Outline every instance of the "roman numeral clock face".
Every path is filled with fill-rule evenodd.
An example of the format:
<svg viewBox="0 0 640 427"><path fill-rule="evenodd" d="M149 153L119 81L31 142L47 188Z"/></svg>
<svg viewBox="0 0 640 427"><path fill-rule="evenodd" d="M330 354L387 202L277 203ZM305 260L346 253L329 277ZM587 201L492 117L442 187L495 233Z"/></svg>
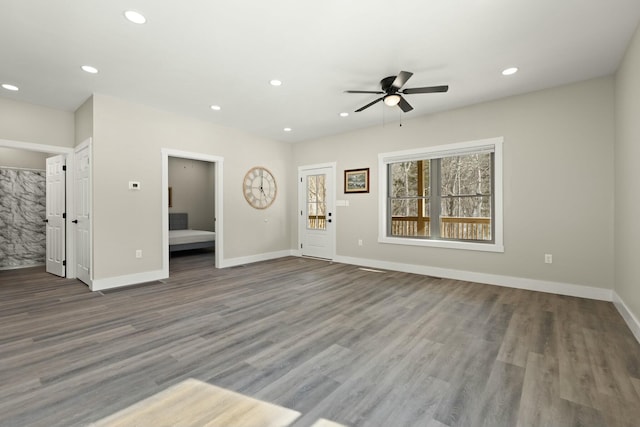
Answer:
<svg viewBox="0 0 640 427"><path fill-rule="evenodd" d="M243 187L243 193L248 203L253 207L257 209L266 209L274 202L277 192L277 187L275 179L271 172L267 169L263 167L254 167L248 171L244 178Z"/></svg>

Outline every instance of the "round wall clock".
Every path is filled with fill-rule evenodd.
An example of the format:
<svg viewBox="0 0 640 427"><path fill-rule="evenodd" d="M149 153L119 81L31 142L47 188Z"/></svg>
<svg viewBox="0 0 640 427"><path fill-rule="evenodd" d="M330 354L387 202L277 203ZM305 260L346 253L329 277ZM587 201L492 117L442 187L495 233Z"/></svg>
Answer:
<svg viewBox="0 0 640 427"><path fill-rule="evenodd" d="M245 175L243 183L243 193L248 203L253 207L257 209L266 209L274 202L277 192L277 186L276 181L272 173L267 169L263 167L253 167Z"/></svg>

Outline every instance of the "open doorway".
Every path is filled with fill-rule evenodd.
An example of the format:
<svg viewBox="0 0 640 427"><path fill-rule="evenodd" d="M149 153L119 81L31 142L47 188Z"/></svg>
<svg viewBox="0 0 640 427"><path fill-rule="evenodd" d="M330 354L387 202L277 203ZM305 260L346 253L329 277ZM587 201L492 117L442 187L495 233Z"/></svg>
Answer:
<svg viewBox="0 0 640 427"><path fill-rule="evenodd" d="M218 268L222 258L223 238L222 215L222 179L223 157L166 149L162 149L162 171L163 259L163 275L169 278L169 266L171 254L186 251L203 250L212 251L211 263ZM170 230L182 232L170 235Z"/></svg>
<svg viewBox="0 0 640 427"><path fill-rule="evenodd" d="M35 265L47 265L51 247L51 239L47 236L48 230L45 224L48 217L46 210L38 209L45 207L52 197L48 188L48 176L45 172L48 167L47 157L58 155L60 161L69 165L74 165L73 148L46 145L0 139L0 148L4 165L6 170L3 189L8 194L15 195L15 191L21 191L25 193L14 197L3 197L3 202L8 204L10 199L15 199L20 206L11 208L13 215L22 211L24 215L17 219L12 217L10 222L5 219L4 225L24 225L21 230L10 230L6 227L2 233L4 242L3 247L11 249L12 258L2 256L8 263L1 268L17 268ZM59 236L57 253L59 253L60 263L70 267L52 273L71 278L76 277L73 266L76 255L74 251L75 247L71 229L67 227ZM62 205L61 209L65 214L73 213L73 201L72 180L67 177L58 191ZM5 206L2 211L8 215L9 206ZM46 256L40 256L43 248ZM26 262L24 266L19 258Z"/></svg>
<svg viewBox="0 0 640 427"><path fill-rule="evenodd" d="M168 157L169 231L169 245L170 261L179 256L191 256L197 253L208 255L213 259L215 247L215 163L198 160L175 157Z"/></svg>

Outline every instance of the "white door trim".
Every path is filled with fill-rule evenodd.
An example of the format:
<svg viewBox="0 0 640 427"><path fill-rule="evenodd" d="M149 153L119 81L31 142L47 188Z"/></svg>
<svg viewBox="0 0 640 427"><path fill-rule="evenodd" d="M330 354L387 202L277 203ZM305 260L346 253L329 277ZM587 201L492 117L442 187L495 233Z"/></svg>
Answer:
<svg viewBox="0 0 640 427"><path fill-rule="evenodd" d="M216 238L215 241L215 268L221 268L223 264L223 236L224 232L223 211L223 157L165 148L161 148L162 164L162 205L161 209L162 215L162 243L163 247L162 268L162 275L169 278L169 259L168 220L168 157L174 157L195 160L205 161L215 163L215 176L214 189L215 204L214 209Z"/></svg>
<svg viewBox="0 0 640 427"><path fill-rule="evenodd" d="M0 139L0 147L8 148L52 154L61 154L65 155L67 168L66 191L67 196L66 207L67 219L75 214L73 202L73 186L74 148L65 147L36 143L3 139ZM66 278L75 278L75 246L73 240L73 229L67 226L65 235L66 245L67 259Z"/></svg>
<svg viewBox="0 0 640 427"><path fill-rule="evenodd" d="M39 152L51 154L69 154L73 152L73 148L56 146L43 144L26 142L2 139L0 139L0 147L9 148L13 148L22 150Z"/></svg>
<svg viewBox="0 0 640 427"><path fill-rule="evenodd" d="M332 196L331 203L333 207L333 226L328 229L331 239L331 255L330 259L334 260L336 256L336 239L337 217L335 213L336 199L337 195L336 190L336 176L337 162L331 162L329 163L325 163L299 166L297 179L298 189L298 200L296 216L298 219L298 242L296 250L297 255L301 257L302 253L301 247L303 240L303 229L306 222L301 219L300 211L305 211L306 196L303 185L299 185L302 178L303 172L310 171L316 169L324 169L329 168L331 169L332 179L331 189Z"/></svg>

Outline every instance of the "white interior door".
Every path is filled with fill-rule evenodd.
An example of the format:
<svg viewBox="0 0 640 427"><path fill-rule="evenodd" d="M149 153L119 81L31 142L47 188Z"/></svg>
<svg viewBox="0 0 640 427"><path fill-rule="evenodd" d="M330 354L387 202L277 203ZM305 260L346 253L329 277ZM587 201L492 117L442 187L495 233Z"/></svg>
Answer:
<svg viewBox="0 0 640 427"><path fill-rule="evenodd" d="M66 243L65 235L66 231L65 206L66 202L65 155L58 155L46 159L46 269L47 272L60 276L65 277L66 273L65 249Z"/></svg>
<svg viewBox="0 0 640 427"><path fill-rule="evenodd" d="M299 181L300 189L299 195L300 203L300 247L302 255L329 259L333 259L335 255L335 246L334 181L335 167L305 168L301 168L299 173L300 177Z"/></svg>
<svg viewBox="0 0 640 427"><path fill-rule="evenodd" d="M90 145L88 144L77 150L75 154L74 189L75 211L75 219L72 221L75 228L75 245L76 277L90 286L90 264L91 260L90 253L91 244L90 233L90 165Z"/></svg>

